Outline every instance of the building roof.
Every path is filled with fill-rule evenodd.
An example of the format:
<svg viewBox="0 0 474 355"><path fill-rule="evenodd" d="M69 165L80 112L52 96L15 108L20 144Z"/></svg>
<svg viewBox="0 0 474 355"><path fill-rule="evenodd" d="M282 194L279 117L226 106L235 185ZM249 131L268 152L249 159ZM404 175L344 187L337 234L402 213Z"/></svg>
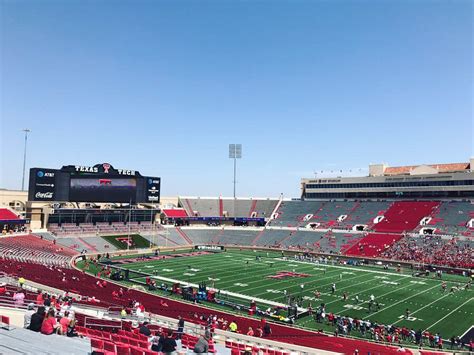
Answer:
<svg viewBox="0 0 474 355"><path fill-rule="evenodd" d="M450 172L456 172L468 170L470 167L470 162L462 163L438 164L434 164L426 165L439 171L439 173ZM396 175L409 174L411 170L413 170L421 165L415 165L413 166L387 167L384 171L384 175Z"/></svg>

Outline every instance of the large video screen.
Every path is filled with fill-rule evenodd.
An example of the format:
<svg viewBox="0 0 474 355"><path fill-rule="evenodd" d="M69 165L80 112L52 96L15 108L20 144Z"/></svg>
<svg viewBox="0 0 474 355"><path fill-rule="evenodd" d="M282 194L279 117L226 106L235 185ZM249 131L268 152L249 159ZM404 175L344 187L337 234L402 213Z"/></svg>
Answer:
<svg viewBox="0 0 474 355"><path fill-rule="evenodd" d="M136 198L136 191L137 185L136 178L123 178L103 176L93 177L71 177L70 182L69 201L78 202L121 202L130 201L135 202Z"/></svg>

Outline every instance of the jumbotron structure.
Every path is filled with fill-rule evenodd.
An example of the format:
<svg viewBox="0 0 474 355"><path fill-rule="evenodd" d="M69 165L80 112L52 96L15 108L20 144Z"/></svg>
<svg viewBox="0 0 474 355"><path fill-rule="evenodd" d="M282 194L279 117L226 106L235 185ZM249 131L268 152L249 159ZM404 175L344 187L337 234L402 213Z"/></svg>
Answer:
<svg viewBox="0 0 474 355"><path fill-rule="evenodd" d="M0 239L0 270L14 292L18 276L30 282L32 295L42 289L74 294L79 331L88 338L92 350L131 354L146 354L152 347L146 338L134 337L133 323L148 320L156 329L165 327L178 331L179 345L183 352L191 351L198 337L207 330L213 332L212 351L220 354L261 353L267 354L314 353L426 353L423 347L443 349L451 342L457 351L468 351L474 332L468 322L449 327L460 311L472 320L472 291L470 287L474 262L474 158L465 163L391 167L382 164L370 165L368 177L302 178L299 199L268 198L160 197L161 178L144 176L134 170L116 169L107 163L87 167L71 165L58 169L35 168L30 171L30 189L24 219L9 208L0 209L0 226L6 235ZM176 325L179 317L186 319L185 337ZM271 334L257 334L267 321L271 326ZM144 305L149 314L137 314L135 303ZM432 302L422 297L442 289L450 293L434 294ZM233 321L239 324L239 331L233 333L227 326ZM438 315L423 315L436 304ZM102 319L86 312L89 308L101 314ZM129 313L125 318L115 312L123 308ZM106 350L103 343L116 342ZM250 277L238 272L244 268Z"/></svg>

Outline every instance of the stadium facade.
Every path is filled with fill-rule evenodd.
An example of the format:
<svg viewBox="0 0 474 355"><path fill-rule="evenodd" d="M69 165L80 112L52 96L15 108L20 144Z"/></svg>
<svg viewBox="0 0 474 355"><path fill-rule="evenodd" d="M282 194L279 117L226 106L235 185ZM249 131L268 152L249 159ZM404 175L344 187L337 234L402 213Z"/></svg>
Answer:
<svg viewBox="0 0 474 355"><path fill-rule="evenodd" d="M391 167L384 164L377 164L369 165L369 176L359 177L303 178L301 182L301 197L306 200L311 199L470 199L474 197L474 159L470 158L470 162L460 163Z"/></svg>

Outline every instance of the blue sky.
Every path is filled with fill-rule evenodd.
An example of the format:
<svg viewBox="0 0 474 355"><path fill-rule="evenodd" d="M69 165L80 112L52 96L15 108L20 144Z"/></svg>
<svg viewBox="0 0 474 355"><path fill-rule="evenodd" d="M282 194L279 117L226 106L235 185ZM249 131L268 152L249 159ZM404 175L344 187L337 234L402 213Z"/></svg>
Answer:
<svg viewBox="0 0 474 355"><path fill-rule="evenodd" d="M227 158L229 143L242 143L244 158L238 162L238 196L299 196L299 179L316 171L360 170L363 175L370 162L385 162L391 165L465 161L473 155L472 28L472 2L467 0L443 1L394 0L326 1L206 1L24 1L0 0L1 8L1 146L0 188L19 188L21 183L23 127L31 128L27 166L58 168L70 164L92 165L109 161L114 167L136 169L146 175L162 176L162 195L232 196L232 161Z"/></svg>

